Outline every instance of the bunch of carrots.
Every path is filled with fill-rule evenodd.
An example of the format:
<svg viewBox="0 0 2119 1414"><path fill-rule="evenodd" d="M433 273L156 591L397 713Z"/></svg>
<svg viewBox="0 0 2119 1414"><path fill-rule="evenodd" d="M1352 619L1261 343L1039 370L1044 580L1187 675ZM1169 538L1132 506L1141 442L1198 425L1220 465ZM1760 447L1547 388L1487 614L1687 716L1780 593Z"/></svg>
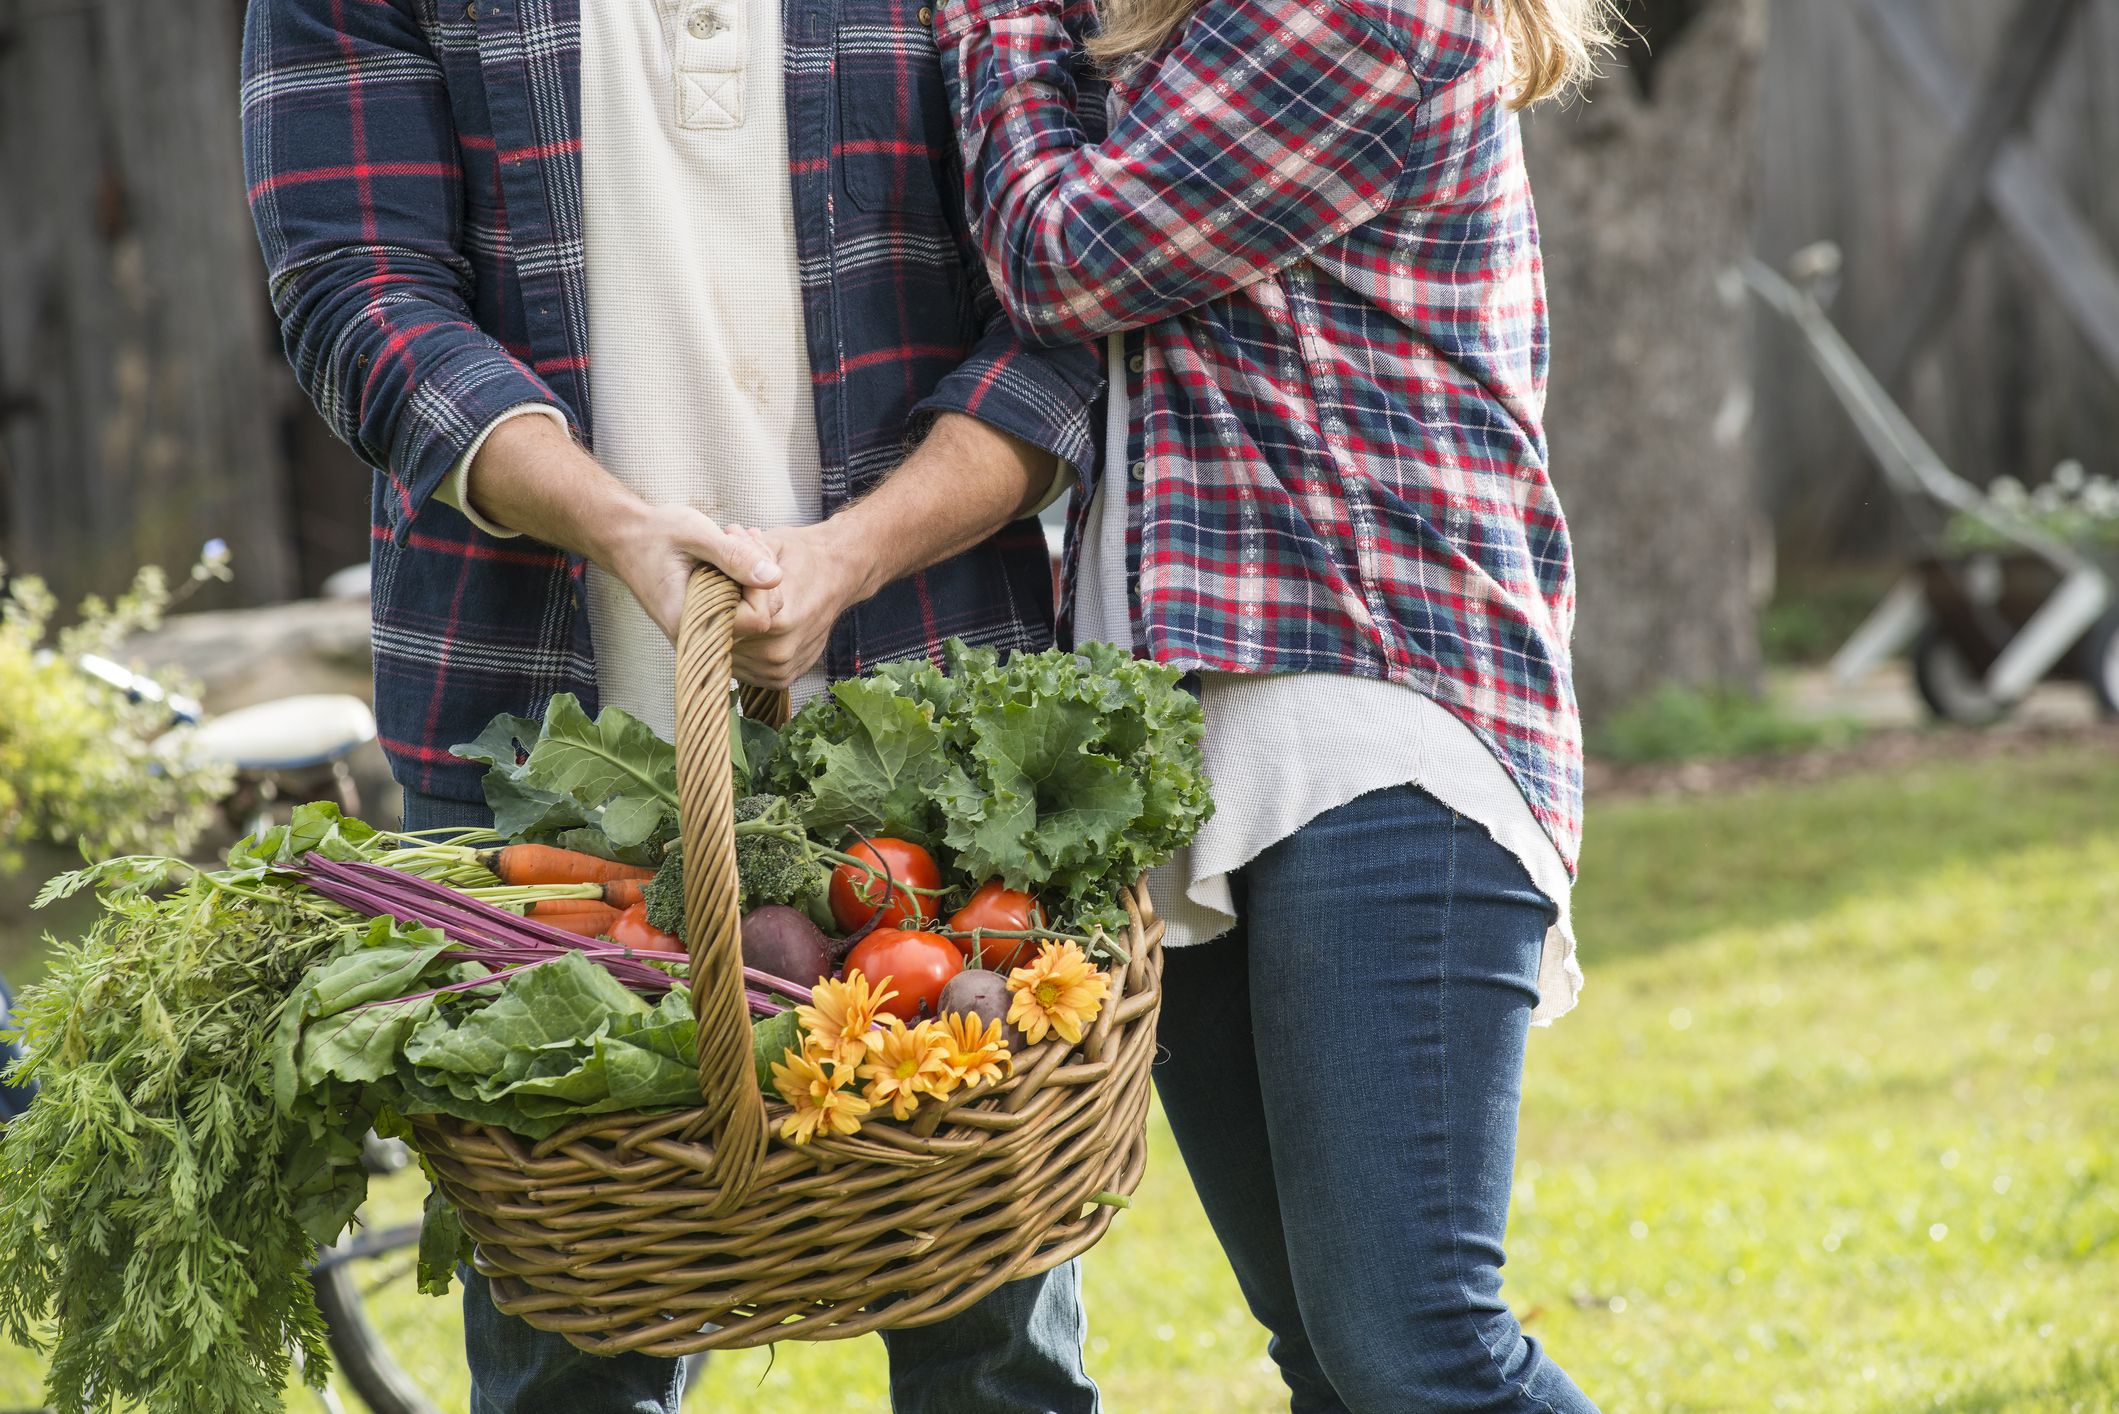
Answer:
<svg viewBox="0 0 2119 1414"><path fill-rule="evenodd" d="M508 886L546 888L571 885L577 892L562 895L549 892L529 906L526 917L560 930L585 937L605 936L638 950L684 952L681 941L648 925L642 887L654 877L654 869L610 861L584 853L542 844L516 844L477 853L477 862Z"/></svg>

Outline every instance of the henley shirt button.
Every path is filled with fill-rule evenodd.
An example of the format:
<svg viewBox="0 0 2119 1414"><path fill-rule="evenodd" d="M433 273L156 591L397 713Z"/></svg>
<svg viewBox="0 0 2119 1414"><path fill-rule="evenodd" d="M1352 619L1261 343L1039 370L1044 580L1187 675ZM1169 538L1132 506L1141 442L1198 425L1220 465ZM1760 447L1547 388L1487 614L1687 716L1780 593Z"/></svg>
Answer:
<svg viewBox="0 0 2119 1414"><path fill-rule="evenodd" d="M1145 461L1141 460L1133 463L1130 469L1131 478L1136 481L1145 481L1147 469Z"/></svg>

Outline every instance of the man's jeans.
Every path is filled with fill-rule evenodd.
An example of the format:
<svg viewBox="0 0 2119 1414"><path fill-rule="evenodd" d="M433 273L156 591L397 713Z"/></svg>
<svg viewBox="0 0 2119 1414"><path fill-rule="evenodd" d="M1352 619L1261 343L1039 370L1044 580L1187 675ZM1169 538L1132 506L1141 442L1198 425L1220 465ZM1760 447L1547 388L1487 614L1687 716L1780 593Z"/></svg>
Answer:
<svg viewBox="0 0 2119 1414"><path fill-rule="evenodd" d="M962 1314L931 1325L883 1334L889 1357L893 1408L901 1414L1096 1414L1099 1393L1081 1363L1086 1324L1080 1300L1078 1266L1071 1261L1051 1272L1005 1285ZM682 1361L639 1355L600 1357L581 1352L559 1335L542 1332L495 1310L486 1279L465 1271L464 1317L467 1362L472 1376L471 1414L679 1414L684 1374ZM489 827L492 815L484 806L406 792L404 829Z"/></svg>
<svg viewBox="0 0 2119 1414"><path fill-rule="evenodd" d="M1424 1414L1437 1410L1594 1414L1594 1406L1522 1330L1499 1294L1522 1065L1543 937L1554 911L1509 851L1427 794L1409 786L1375 792L1327 813L1260 855L1233 879L1239 926L1219 940L1167 953L1156 1082L1178 1144L1253 1314L1266 1326L1296 1414Z"/></svg>

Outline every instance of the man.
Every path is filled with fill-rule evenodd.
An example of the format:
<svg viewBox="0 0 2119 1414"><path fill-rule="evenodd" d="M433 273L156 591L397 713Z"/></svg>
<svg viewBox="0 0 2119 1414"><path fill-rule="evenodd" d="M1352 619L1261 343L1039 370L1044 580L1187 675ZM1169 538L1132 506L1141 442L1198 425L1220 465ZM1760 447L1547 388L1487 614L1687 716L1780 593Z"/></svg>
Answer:
<svg viewBox="0 0 2119 1414"><path fill-rule="evenodd" d="M1049 643L1050 583L1033 511L1056 484L1088 470L1097 363L1088 351L1032 352L1008 330L964 233L951 132L923 7L903 1L746 0L253 0L246 35L244 113L251 202L296 375L336 430L375 468L373 579L378 721L414 829L484 820L477 769L449 754L497 712L536 713L555 691L626 707L667 733L676 684L668 640L691 569L711 562L746 585L736 666L744 680L815 692L825 678L932 649L946 635L1013 649ZM962 1414L1095 1409L1096 1391L1081 1369L1077 1273L1072 1265L1001 1289L959 1318L887 1337L897 1408ZM682 1379L675 1361L594 1358L498 1312L475 1276L464 1298L474 1414L675 1414Z"/></svg>

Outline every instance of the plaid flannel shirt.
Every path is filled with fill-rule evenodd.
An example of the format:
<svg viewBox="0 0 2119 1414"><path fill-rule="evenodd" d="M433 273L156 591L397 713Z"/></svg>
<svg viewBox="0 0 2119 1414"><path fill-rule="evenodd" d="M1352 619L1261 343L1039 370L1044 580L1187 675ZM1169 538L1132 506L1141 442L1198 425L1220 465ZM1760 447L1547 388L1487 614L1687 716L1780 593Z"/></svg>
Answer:
<svg viewBox="0 0 2119 1414"><path fill-rule="evenodd" d="M936 23L945 77L959 114L969 212L994 287L1024 335L1055 345L1125 332L1132 428L1128 552L1137 651L1188 668L1244 673L1324 672L1389 679L1423 692L1464 719L1505 765L1572 870L1579 851L1582 759L1568 654L1575 597L1568 533L1547 474L1542 418L1548 346L1542 270L1518 127L1502 92L1503 57L1482 0L1207 0L1167 46L1120 82L1124 108L1105 139L1098 100L1077 90L1071 60L1075 0L943 0ZM1063 602L1072 603L1073 548Z"/></svg>
<svg viewBox="0 0 2119 1414"><path fill-rule="evenodd" d="M593 704L596 682L579 563L549 548L484 536L432 493L483 428L512 405L546 401L566 411L578 438L593 446L591 378L585 316L577 0L252 0L246 30L243 101L247 181L287 351L298 378L332 426L376 471L372 535L377 714L399 780L428 793L477 799L480 773L447 752L502 710L538 716L551 693L571 690ZM785 0L785 87L796 236L827 514L890 472L927 414L968 413L1087 470L1101 367L1088 349L1029 350L994 301L964 227L954 144L925 9L917 0ZM983 545L891 587L840 621L825 658L832 675L927 651L948 635L1013 648L1049 643L1050 574L1037 525L1006 527ZM741 253L701 251L740 278Z"/></svg>

